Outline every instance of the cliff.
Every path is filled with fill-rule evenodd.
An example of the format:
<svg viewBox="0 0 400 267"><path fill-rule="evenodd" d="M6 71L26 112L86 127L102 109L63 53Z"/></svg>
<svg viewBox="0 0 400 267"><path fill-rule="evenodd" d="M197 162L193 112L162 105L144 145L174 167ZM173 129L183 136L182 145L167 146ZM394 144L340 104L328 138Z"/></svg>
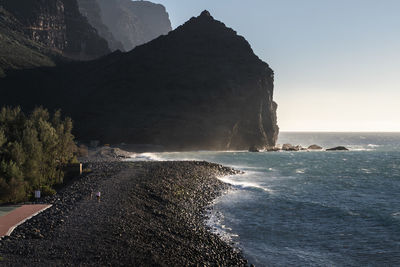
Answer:
<svg viewBox="0 0 400 267"><path fill-rule="evenodd" d="M160 36L166 34L172 30L168 14L164 6L146 1L116 0L79 0L83 7L84 2L91 2L91 6L99 5L101 12L101 17L102 21L108 28L113 35L115 39L122 43L123 47L123 50L128 51L139 45L146 43ZM92 23L100 33L102 32L97 21L96 23ZM88 17L96 16L94 9L90 9L91 13ZM107 39L108 37L101 35Z"/></svg>
<svg viewBox="0 0 400 267"><path fill-rule="evenodd" d="M31 68L41 66L55 66L55 60L50 56L51 52L46 47L35 42L26 37L23 31L23 27L15 17L0 6L0 78L5 76L5 69L12 69Z"/></svg>
<svg viewBox="0 0 400 267"><path fill-rule="evenodd" d="M273 100L273 90L274 74L268 65L257 57L246 40L204 11L199 17L193 18L167 35L158 38L127 53L116 52L94 61L73 63L57 68L45 68L20 72L0 81L0 101L4 104L19 104L26 108L32 108L37 104L52 109L60 108L66 113L74 118L78 137L82 139L97 139L107 143L155 144L163 146L169 150L193 150L197 149L230 150L247 149L251 146L263 147L275 145L278 133L276 121L276 104Z"/></svg>
<svg viewBox="0 0 400 267"><path fill-rule="evenodd" d="M17 19L20 24L25 37L35 42L53 50L69 58L82 60L93 59L106 54L110 52L106 41L98 35L96 30L90 25L85 17L80 14L76 0L0 0L0 5Z"/></svg>
<svg viewBox="0 0 400 267"><path fill-rule="evenodd" d="M79 8L82 15L86 17L91 25L97 30L98 34L102 37L107 41L109 46L112 51L119 50L124 50L122 43L115 38L113 34L109 29L103 22L100 5L98 4L97 0L78 0Z"/></svg>

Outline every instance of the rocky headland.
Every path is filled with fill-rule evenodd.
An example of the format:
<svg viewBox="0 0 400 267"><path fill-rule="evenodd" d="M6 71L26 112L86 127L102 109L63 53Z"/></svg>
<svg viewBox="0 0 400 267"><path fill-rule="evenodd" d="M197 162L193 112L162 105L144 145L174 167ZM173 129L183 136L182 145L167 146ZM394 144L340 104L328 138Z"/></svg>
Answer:
<svg viewBox="0 0 400 267"><path fill-rule="evenodd" d="M261 147L274 146L279 132L276 115L277 104L273 101L274 73L272 69L255 55L249 43L232 29L212 17L209 12L205 11L199 16L191 19L183 25L165 35L125 53L118 51L96 60L85 62L76 62L56 68L43 68L15 73L0 81L0 104L11 105L19 105L28 110L40 104L51 110L61 108L63 112L74 119L77 137L82 140L99 140L103 143L114 144L123 142L131 144L148 144L163 146L165 150L244 150L252 146Z"/></svg>

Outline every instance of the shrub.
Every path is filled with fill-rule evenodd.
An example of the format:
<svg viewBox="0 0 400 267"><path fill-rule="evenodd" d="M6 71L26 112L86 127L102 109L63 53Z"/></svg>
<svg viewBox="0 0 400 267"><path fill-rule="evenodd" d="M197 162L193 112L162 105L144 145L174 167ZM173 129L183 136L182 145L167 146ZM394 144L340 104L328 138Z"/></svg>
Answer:
<svg viewBox="0 0 400 267"><path fill-rule="evenodd" d="M9 202L17 202L25 200L29 197L36 188L51 188L54 184L62 183L64 174L61 168L75 159L74 155L76 148L73 135L71 134L72 128L72 122L70 118L62 119L60 111L55 112L52 116L46 109L40 108L36 108L30 115L25 115L19 107L15 108L3 107L0 112L0 203Z"/></svg>
<svg viewBox="0 0 400 267"><path fill-rule="evenodd" d="M42 186L41 189L41 197L52 196L56 194L56 191L52 188L46 185L47 186Z"/></svg>

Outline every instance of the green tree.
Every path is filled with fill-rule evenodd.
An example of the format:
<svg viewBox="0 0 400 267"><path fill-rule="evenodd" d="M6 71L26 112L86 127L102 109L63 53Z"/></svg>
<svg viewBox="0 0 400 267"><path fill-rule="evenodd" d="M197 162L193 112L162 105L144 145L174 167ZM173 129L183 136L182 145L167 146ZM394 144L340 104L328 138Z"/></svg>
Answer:
<svg viewBox="0 0 400 267"><path fill-rule="evenodd" d="M63 119L59 110L52 115L45 109L41 107L37 108L28 116L23 113L19 107L15 108L3 107L0 112L0 203L5 202L16 202L24 200L30 197L34 190L42 187L49 188L54 185L63 181L63 166L75 160L74 154L76 149L72 133L72 120L68 118Z"/></svg>

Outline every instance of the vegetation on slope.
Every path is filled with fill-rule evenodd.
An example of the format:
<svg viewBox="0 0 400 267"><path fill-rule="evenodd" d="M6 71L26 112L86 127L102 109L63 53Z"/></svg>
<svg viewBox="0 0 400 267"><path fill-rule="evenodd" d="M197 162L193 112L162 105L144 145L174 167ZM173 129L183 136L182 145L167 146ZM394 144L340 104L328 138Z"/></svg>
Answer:
<svg viewBox="0 0 400 267"><path fill-rule="evenodd" d="M72 129L72 122L70 118L62 119L59 110L52 115L46 110L42 108L36 108L30 115L25 115L20 108L7 108L1 108L0 115L0 203L17 202L28 200L37 189L47 190L56 184L62 183L64 174L62 168L65 165L74 161L74 154L76 147L73 141L74 137L71 133Z"/></svg>

